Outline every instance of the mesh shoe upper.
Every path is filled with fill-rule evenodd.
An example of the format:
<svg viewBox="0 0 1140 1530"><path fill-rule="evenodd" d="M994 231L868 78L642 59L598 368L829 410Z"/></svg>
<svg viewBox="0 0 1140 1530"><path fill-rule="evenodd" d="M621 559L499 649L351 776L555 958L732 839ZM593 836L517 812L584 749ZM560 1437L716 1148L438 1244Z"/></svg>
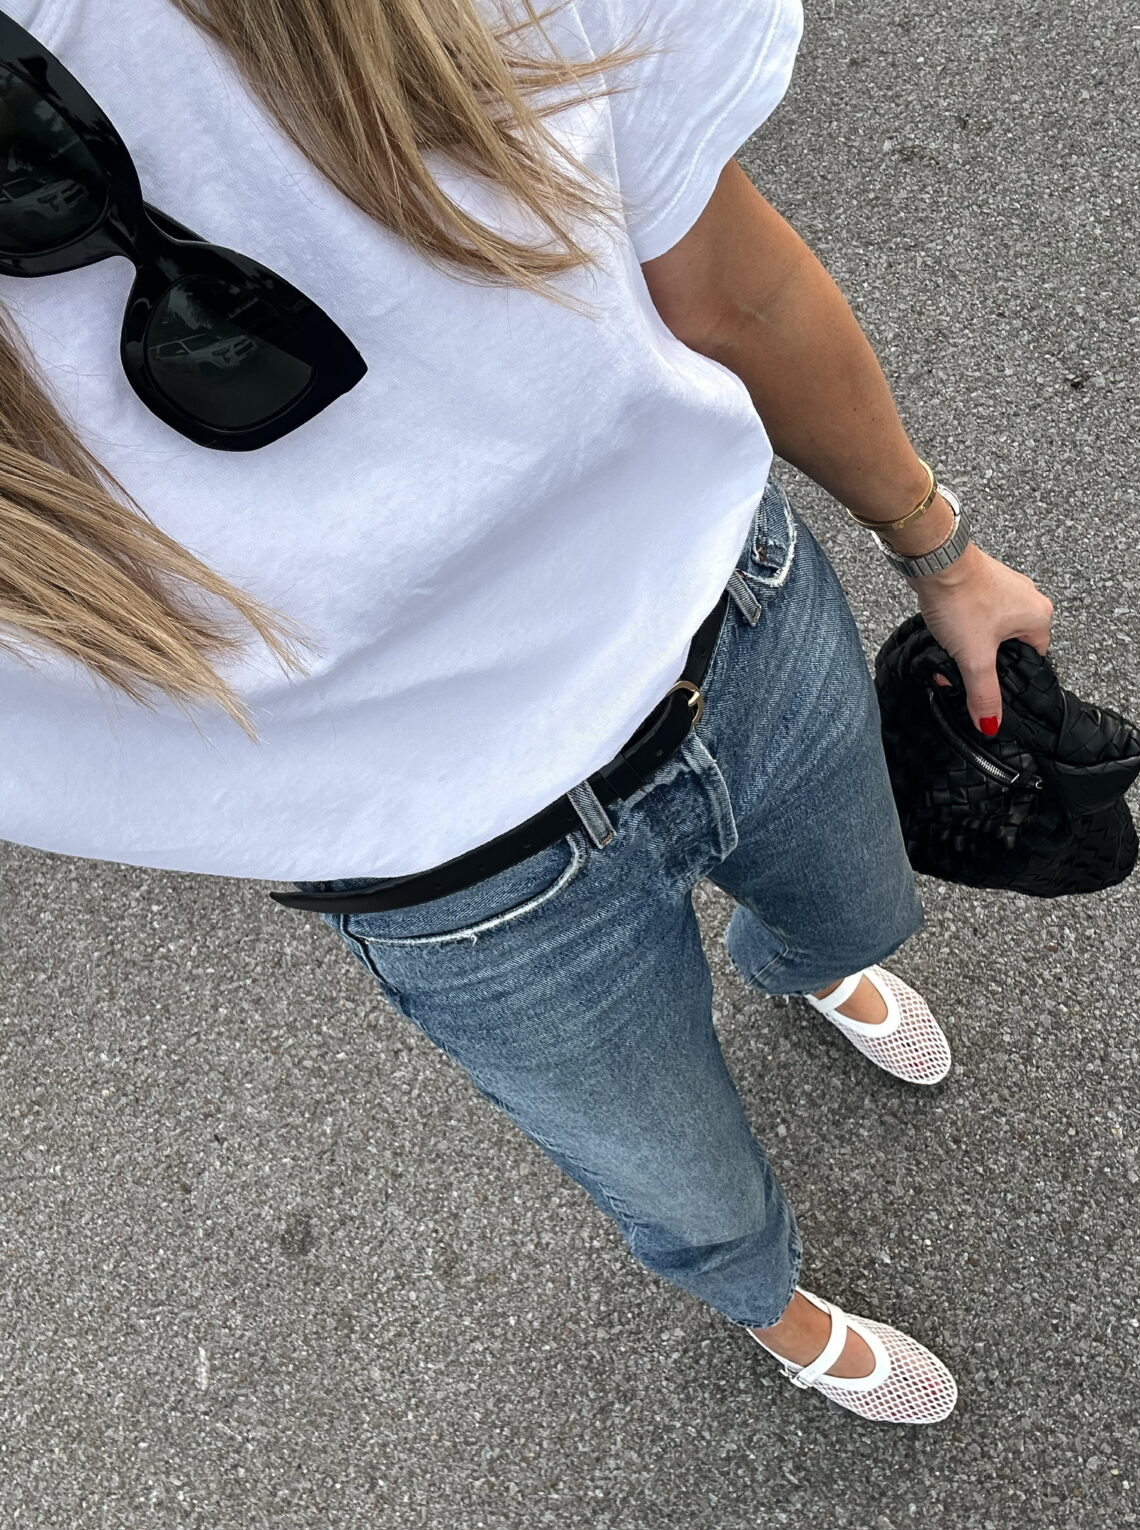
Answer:
<svg viewBox="0 0 1140 1530"><path fill-rule="evenodd" d="M808 1002L841 1030L858 1050L884 1070L908 1082L923 1084L937 1083L946 1077L952 1063L948 1040L922 996L895 975L880 966L872 966L859 974L868 978L880 993L887 1007L887 1019L879 1025L860 1024L839 1013L831 995L821 1002L808 994ZM835 994L843 994L844 984Z"/></svg>

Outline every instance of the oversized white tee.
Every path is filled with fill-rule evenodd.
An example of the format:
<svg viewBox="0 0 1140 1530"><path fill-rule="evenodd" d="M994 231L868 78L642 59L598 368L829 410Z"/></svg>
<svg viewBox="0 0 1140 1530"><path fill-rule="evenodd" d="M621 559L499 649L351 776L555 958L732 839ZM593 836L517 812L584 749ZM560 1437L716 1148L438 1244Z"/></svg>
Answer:
<svg viewBox="0 0 1140 1530"><path fill-rule="evenodd" d="M803 24L800 0L571 0L546 29L553 44L573 58L602 54L642 26L634 45L666 50L621 72L625 91L545 117L546 126L624 199L624 224L577 229L600 263L554 280L593 307L579 315L523 290L482 285L440 271L354 206L281 133L226 54L166 0L5 0L7 10L60 59L108 114L135 159L145 199L210 241L246 254L281 274L328 312L365 357L366 378L293 433L249 453L201 448L165 425L138 400L119 366L119 331L135 270L123 257L43 279L0 276L0 292L67 421L159 526L225 578L304 625L319 647L306 678L286 673L251 628L248 651L218 666L250 710L261 744L211 706L182 711L159 694L156 714L92 678L81 665L28 645L31 668L0 650L0 838L54 852L152 867L277 881L404 875L440 864L519 824L609 761L680 673L690 639L726 584L771 467L772 448L742 380L676 340L654 309L639 265L669 250L699 218L725 165L786 90ZM496 188L432 153L426 161L446 192L483 222L535 243L550 235Z"/></svg>

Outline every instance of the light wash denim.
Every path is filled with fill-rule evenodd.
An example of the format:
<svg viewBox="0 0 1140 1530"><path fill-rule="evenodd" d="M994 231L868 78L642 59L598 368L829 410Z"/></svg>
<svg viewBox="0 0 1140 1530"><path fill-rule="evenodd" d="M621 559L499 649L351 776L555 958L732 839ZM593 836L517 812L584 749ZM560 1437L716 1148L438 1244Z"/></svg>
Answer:
<svg viewBox="0 0 1140 1530"><path fill-rule="evenodd" d="M712 983L690 896L704 876L736 900L724 943L743 982L770 995L812 991L889 956L922 925L922 912L898 824L880 740L877 704L852 615L826 556L771 477L729 585L732 597L705 682L706 714L681 747L635 797L604 810L587 787L573 794L583 826L553 846L467 890L403 910L323 917L376 979L389 1002L466 1070L478 1091L502 1110L612 1217L636 1259L740 1325L775 1324L793 1295L802 1255L795 1220L742 1108L712 1025ZM369 878L296 884L301 891L364 890Z"/></svg>

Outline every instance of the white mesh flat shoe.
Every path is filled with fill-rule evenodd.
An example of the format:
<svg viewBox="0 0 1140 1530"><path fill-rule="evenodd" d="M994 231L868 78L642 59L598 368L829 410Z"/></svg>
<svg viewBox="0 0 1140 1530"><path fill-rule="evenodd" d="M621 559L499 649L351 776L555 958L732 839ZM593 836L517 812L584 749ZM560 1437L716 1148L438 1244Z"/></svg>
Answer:
<svg viewBox="0 0 1140 1530"><path fill-rule="evenodd" d="M948 1040L921 995L894 974L879 966L872 966L848 977L824 1000L805 993L806 1001L835 1025L859 1051L884 1070L908 1082L929 1086L945 1079L952 1063ZM865 976L881 996L887 1009L887 1018L878 1024L862 1023L839 1013L839 1009L852 995Z"/></svg>
<svg viewBox="0 0 1140 1530"><path fill-rule="evenodd" d="M954 1409L958 1395L955 1380L940 1360L912 1338L889 1326L853 1316L797 1287L800 1295L831 1316L831 1333L823 1350L812 1364L798 1368L777 1354L786 1376L797 1388L815 1389L842 1406L871 1421L905 1424L923 1424L944 1421ZM849 1329L854 1331L870 1349L875 1365L869 1376L853 1379L830 1377L826 1373L843 1352ZM757 1339L767 1353L776 1353Z"/></svg>

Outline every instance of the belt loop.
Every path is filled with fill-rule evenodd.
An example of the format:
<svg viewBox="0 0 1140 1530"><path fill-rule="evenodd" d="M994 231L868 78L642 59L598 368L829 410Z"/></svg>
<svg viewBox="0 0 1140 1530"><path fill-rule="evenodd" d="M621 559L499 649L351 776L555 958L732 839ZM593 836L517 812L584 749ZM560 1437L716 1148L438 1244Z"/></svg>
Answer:
<svg viewBox="0 0 1140 1530"><path fill-rule="evenodd" d="M744 580L739 571L734 571L727 584L727 591L736 604L745 620L754 626L762 613L762 606Z"/></svg>
<svg viewBox="0 0 1140 1530"><path fill-rule="evenodd" d="M588 781L583 781L568 792L567 796L582 822L595 848L604 848L615 836L615 831L606 809L599 799Z"/></svg>

